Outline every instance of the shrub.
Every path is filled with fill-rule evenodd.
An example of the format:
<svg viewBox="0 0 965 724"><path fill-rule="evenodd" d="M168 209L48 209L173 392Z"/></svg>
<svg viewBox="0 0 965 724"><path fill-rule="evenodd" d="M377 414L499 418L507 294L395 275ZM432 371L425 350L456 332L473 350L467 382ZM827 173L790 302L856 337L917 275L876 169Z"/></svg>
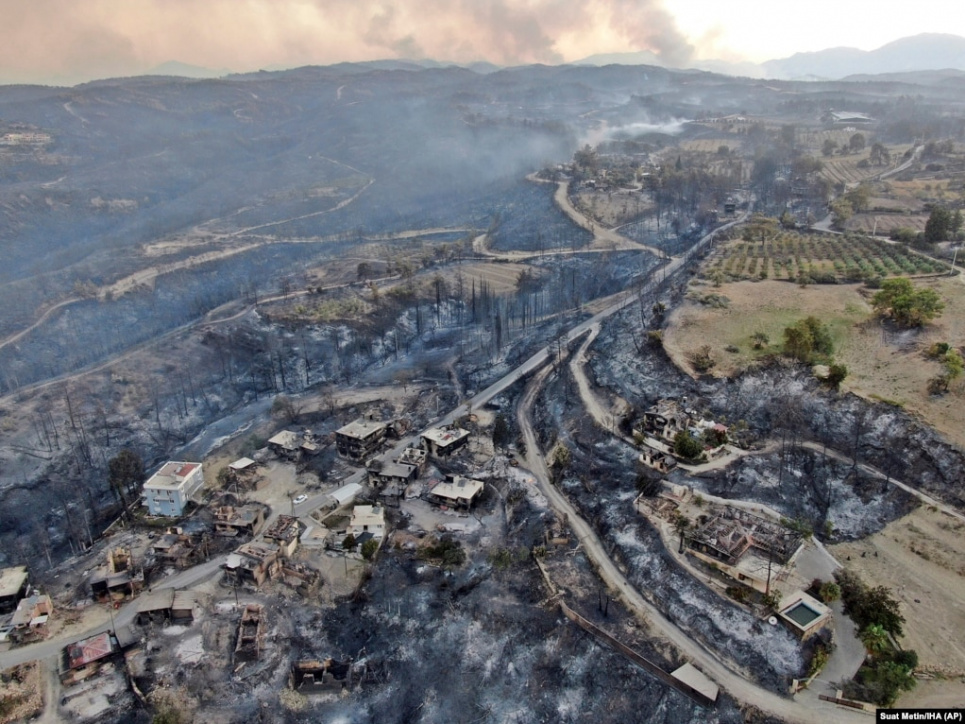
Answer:
<svg viewBox="0 0 965 724"><path fill-rule="evenodd" d="M948 391L949 383L949 379L947 375L943 374L939 374L929 379L927 385L927 390L930 395L940 395L945 393Z"/></svg>
<svg viewBox="0 0 965 724"><path fill-rule="evenodd" d="M823 644L819 644L815 647L813 655L809 664L808 675L810 677L815 675L822 670L830 657L829 647Z"/></svg>
<svg viewBox="0 0 965 724"><path fill-rule="evenodd" d="M738 586L730 586L725 589L726 594L735 600L742 603L746 601L748 596L748 591L746 587L737 585Z"/></svg>
<svg viewBox="0 0 965 724"><path fill-rule="evenodd" d="M810 362L815 355L830 356L833 352L833 343L827 326L822 324L816 317L810 316L784 329L784 354L802 362Z"/></svg>
<svg viewBox="0 0 965 724"><path fill-rule="evenodd" d="M841 384L848 375L848 368L842 364L830 364L827 382L830 387L835 390L839 389Z"/></svg>
<svg viewBox="0 0 965 724"><path fill-rule="evenodd" d="M441 562L445 567L455 567L463 564L466 559L466 555L463 549L460 541L454 540L451 536L445 535L438 539L431 542L420 551L420 557L425 560L436 560Z"/></svg>
<svg viewBox="0 0 965 724"><path fill-rule="evenodd" d="M699 348L691 352L689 356L689 360L696 371L703 373L708 371L714 367L716 362L713 356L711 347L708 345L704 345Z"/></svg>

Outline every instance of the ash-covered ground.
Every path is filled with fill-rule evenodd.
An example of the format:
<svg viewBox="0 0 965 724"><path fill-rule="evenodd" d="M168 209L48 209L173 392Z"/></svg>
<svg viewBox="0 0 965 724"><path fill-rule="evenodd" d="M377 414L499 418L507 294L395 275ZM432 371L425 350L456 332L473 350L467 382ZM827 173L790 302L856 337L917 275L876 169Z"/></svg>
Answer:
<svg viewBox="0 0 965 724"><path fill-rule="evenodd" d="M762 685L776 692L786 693L791 679L801 675L805 666L801 643L784 628L766 626L748 612L720 597L695 580L667 555L659 535L631 504L637 493L635 483L638 473L637 452L624 442L611 438L581 414L579 398L571 392L564 394L563 388L568 386L567 375L556 374L548 382L537 406L536 425L555 431L559 441L571 450L572 460L559 485L610 548L610 555L622 564L635 588L693 638L702 642L724 659L729 659Z"/></svg>
<svg viewBox="0 0 965 724"><path fill-rule="evenodd" d="M915 500L860 469L863 463L959 507L965 507L965 498L960 485L960 472L965 462L962 452L942 439L940 435L894 405L871 402L848 393L835 393L820 385L807 369L777 361L772 366L749 370L735 380L706 378L696 381L681 373L659 349L647 347L639 323L639 311L629 308L605 324L589 358L589 373L598 385L625 399L636 410L644 410L663 398L685 399L687 406L718 421L747 427L746 439L756 447L766 447L768 454L746 458L731 465L726 471L703 474L693 485L718 495L766 503L789 517L805 520L822 537L830 521L836 540L867 536L910 510Z"/></svg>
<svg viewBox="0 0 965 724"><path fill-rule="evenodd" d="M365 680L354 692L337 697L305 699L303 711L286 713L284 721L369 722L575 722L579 721L676 723L741 722L745 719L732 701L723 696L716 710L706 710L600 645L561 615L532 559L520 549L531 549L551 515L537 500L532 503L519 483L506 487L505 538L501 533L500 512L484 518L487 527L478 539L467 543L468 561L452 571L428 564L407 548L386 550L356 598L296 628L302 649L297 656L349 658L366 668ZM582 557L563 552L549 555L546 566L565 579L569 590L595 594L599 583ZM575 596L569 600L587 616L619 632L628 630L629 616L612 603L607 618ZM496 562L493 551L516 551L511 561ZM645 649L644 654L663 662L658 653Z"/></svg>

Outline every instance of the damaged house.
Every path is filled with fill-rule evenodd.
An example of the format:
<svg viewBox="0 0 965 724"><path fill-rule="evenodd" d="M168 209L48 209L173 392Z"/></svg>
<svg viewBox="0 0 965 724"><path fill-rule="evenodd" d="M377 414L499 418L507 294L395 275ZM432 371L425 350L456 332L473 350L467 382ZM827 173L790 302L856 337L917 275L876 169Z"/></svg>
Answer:
<svg viewBox="0 0 965 724"><path fill-rule="evenodd" d="M257 587L261 585L270 577L272 567L280 557L280 552L277 546L266 543L252 542L241 546L234 552L229 554L224 565L226 579L234 585L252 584Z"/></svg>
<svg viewBox="0 0 965 724"><path fill-rule="evenodd" d="M252 537L258 534L264 524L264 510L261 505L249 504L241 507L236 507L227 505L218 507L214 510L213 519L216 535L227 537Z"/></svg>
<svg viewBox="0 0 965 724"><path fill-rule="evenodd" d="M97 673L104 662L120 650L117 639L107 631L69 645L63 651L61 671L62 682L66 685L72 685Z"/></svg>
<svg viewBox="0 0 965 724"><path fill-rule="evenodd" d="M357 461L368 458L377 451L388 434L389 430L389 424L371 419L360 418L335 431L336 450L340 456Z"/></svg>
<svg viewBox="0 0 965 724"><path fill-rule="evenodd" d="M240 662L255 661L259 659L264 641L264 632L263 609L260 604L247 604L243 612L239 624L237 641L234 651L234 662Z"/></svg>
<svg viewBox="0 0 965 724"><path fill-rule="evenodd" d="M427 497L431 502L460 510L468 510L483 493L485 486L483 482L456 475L448 478L443 482L436 483L427 493Z"/></svg>
<svg viewBox="0 0 965 724"><path fill-rule="evenodd" d="M264 533L263 537L267 542L276 546L281 556L291 557L297 548L301 534L305 527L296 517L285 515L280 515Z"/></svg>
<svg viewBox="0 0 965 724"><path fill-rule="evenodd" d="M45 628L50 616L53 612L53 605L50 597L35 590L30 596L20 601L10 623L15 632L15 637L21 641L32 634L42 633Z"/></svg>
<svg viewBox="0 0 965 724"><path fill-rule="evenodd" d="M270 451L280 458L296 462L306 455L315 455L319 450L319 446L310 430L305 430L302 435L285 429L269 439L267 444Z"/></svg>
<svg viewBox="0 0 965 724"><path fill-rule="evenodd" d="M108 550L106 567L101 567L92 578L90 582L92 597L97 601L121 600L134 597L144 588L144 574L142 568L135 568L133 555L130 549L117 548Z"/></svg>
<svg viewBox="0 0 965 724"><path fill-rule="evenodd" d="M470 433L454 425L429 429L421 435L423 445L429 456L440 458L448 458L464 447L469 441Z"/></svg>
<svg viewBox="0 0 965 724"><path fill-rule="evenodd" d="M423 474L427 465L428 455L425 449L418 447L406 447L395 462L404 465L410 465L416 467L416 477Z"/></svg>
<svg viewBox="0 0 965 724"><path fill-rule="evenodd" d="M157 561L163 565L183 569L200 563L205 557L206 540L204 535L196 536L185 534L180 527L172 527L152 544L152 550Z"/></svg>
<svg viewBox="0 0 965 724"><path fill-rule="evenodd" d="M347 688L351 688L351 664L347 662L341 662L330 658L323 661L313 660L294 661L289 679L290 685L292 689L304 695L338 693Z"/></svg>
<svg viewBox="0 0 965 724"><path fill-rule="evenodd" d="M803 539L801 534L748 512L737 509L727 509L710 516L701 516L701 523L697 529L686 536L687 554L714 566L730 578L767 595L776 582L786 580L797 556L803 548Z"/></svg>
<svg viewBox="0 0 965 724"><path fill-rule="evenodd" d="M26 566L17 566L0 569L0 614L9 613L15 610L19 601L27 594L29 575Z"/></svg>
<svg viewBox="0 0 965 724"><path fill-rule="evenodd" d="M418 477L418 467L409 464L396 462L388 462L378 466L369 468L368 475L370 484L382 488L388 487L394 490L402 490Z"/></svg>
<svg viewBox="0 0 965 724"><path fill-rule="evenodd" d="M236 490L241 489L247 490L254 488L259 488L259 482L263 479L258 473L259 463L252 459L247 457L243 457L227 465L228 476L227 481L227 486L234 486Z"/></svg>
<svg viewBox="0 0 965 724"><path fill-rule="evenodd" d="M644 412L638 430L645 435L649 435L672 443L679 432L688 430L692 426L693 419L691 415L683 409L677 401L671 400L661 400L655 406Z"/></svg>

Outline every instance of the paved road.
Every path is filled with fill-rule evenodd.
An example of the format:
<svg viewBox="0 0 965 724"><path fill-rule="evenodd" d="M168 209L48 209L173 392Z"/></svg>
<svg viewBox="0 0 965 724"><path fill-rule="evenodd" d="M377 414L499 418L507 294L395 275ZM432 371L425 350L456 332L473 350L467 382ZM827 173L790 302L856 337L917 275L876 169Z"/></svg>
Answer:
<svg viewBox="0 0 965 724"><path fill-rule="evenodd" d="M33 660L46 659L57 656L62 649L69 644L113 628L109 621L79 632L0 653L0 670ZM156 589L185 589L212 576L226 560L226 556L219 556L204 563L181 572L164 580L151 588ZM123 627L132 624L136 615L138 602L134 600L127 603L113 614L113 627Z"/></svg>

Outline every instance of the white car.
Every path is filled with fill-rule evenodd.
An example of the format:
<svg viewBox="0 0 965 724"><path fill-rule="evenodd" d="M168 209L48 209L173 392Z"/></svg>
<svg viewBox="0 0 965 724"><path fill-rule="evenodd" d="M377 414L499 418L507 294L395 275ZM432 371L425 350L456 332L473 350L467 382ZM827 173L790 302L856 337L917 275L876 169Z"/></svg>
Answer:
<svg viewBox="0 0 965 724"><path fill-rule="evenodd" d="M293 503L296 505L300 504L304 502L309 498L306 494L301 494L299 495L293 499Z"/></svg>

